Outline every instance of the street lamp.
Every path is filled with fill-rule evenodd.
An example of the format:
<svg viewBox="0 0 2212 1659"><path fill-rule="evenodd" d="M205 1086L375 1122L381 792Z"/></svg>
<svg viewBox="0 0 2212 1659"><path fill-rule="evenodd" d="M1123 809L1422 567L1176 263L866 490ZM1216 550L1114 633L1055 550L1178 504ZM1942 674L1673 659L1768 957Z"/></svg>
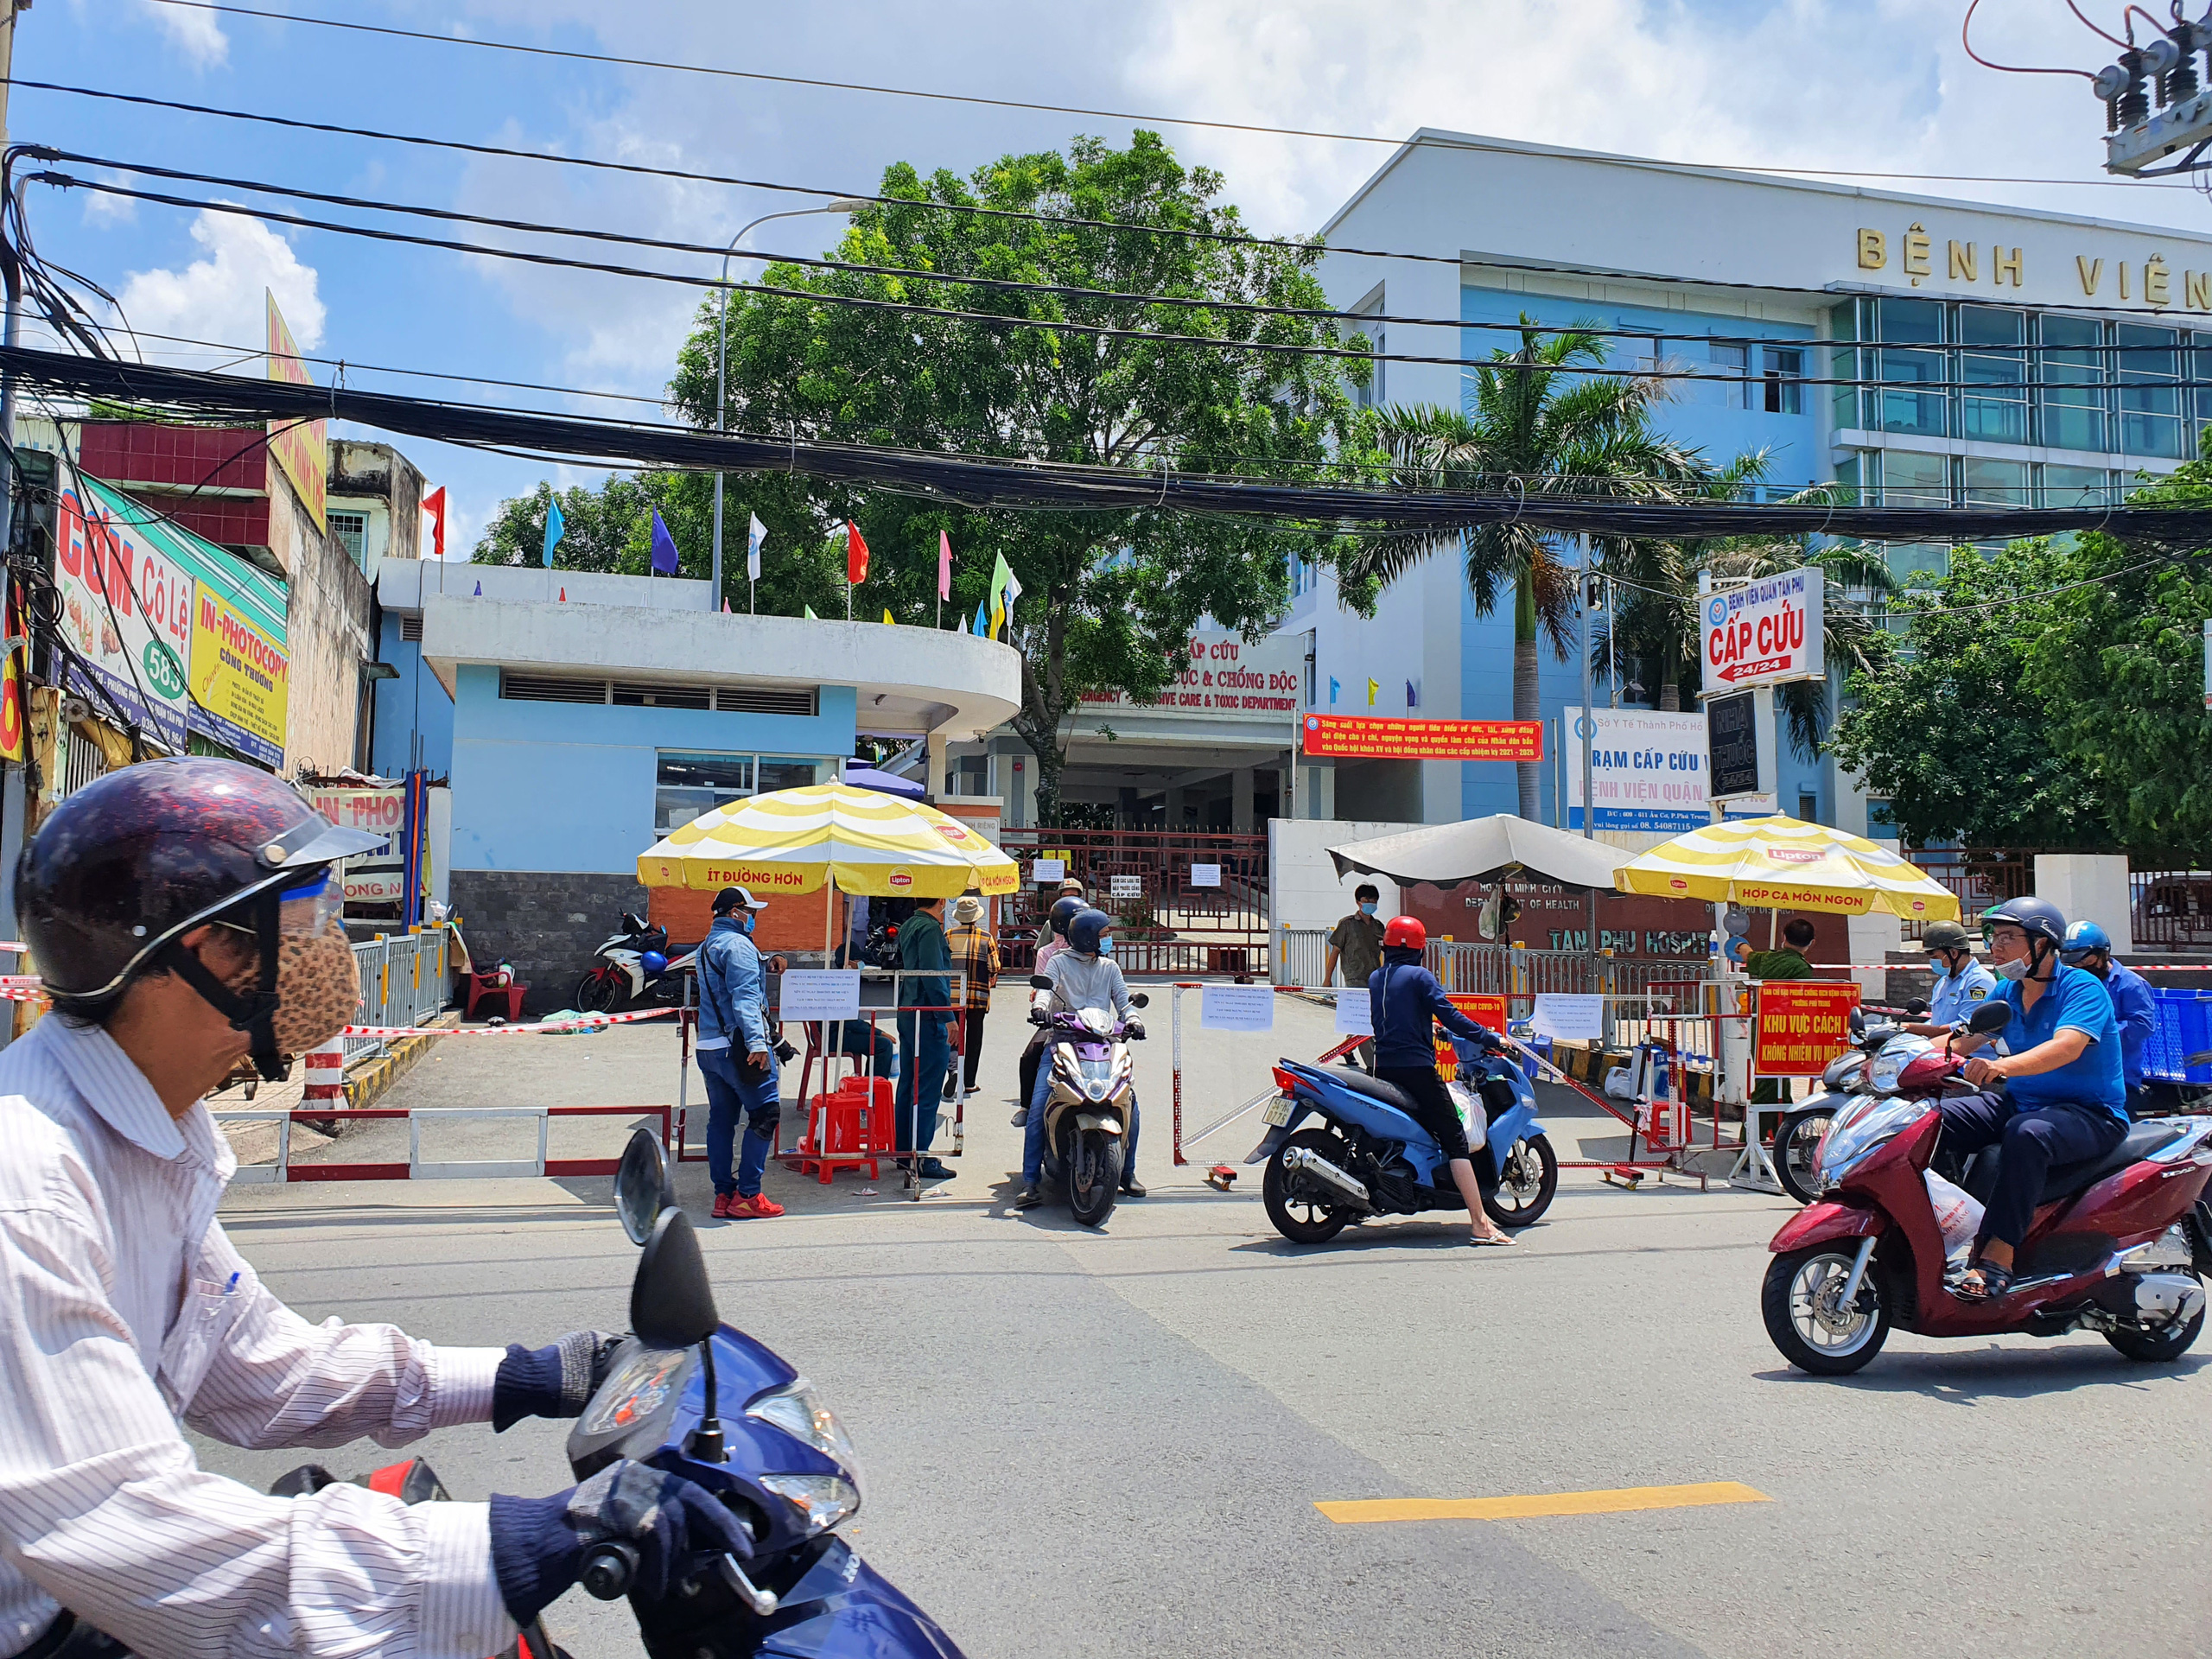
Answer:
<svg viewBox="0 0 2212 1659"><path fill-rule="evenodd" d="M738 245L752 230L771 220L810 215L852 213L873 204L862 199L838 198L817 207L766 213L745 225L733 238L723 257L718 297L717 401L716 433L725 432L728 279L730 259L738 252ZM723 505L723 474L717 470L714 484L711 602L720 601L722 589ZM749 585L749 611L753 608Z"/></svg>

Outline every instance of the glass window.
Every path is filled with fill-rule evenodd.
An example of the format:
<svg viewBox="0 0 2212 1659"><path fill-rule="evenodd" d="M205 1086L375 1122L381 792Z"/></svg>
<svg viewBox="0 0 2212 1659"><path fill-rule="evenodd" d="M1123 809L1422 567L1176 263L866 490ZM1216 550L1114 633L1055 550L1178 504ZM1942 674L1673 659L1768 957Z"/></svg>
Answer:
<svg viewBox="0 0 2212 1659"><path fill-rule="evenodd" d="M2109 474L2105 468L2048 464L2041 468L2044 505L2055 508L2101 505L2111 500Z"/></svg>
<svg viewBox="0 0 2212 1659"><path fill-rule="evenodd" d="M2177 335L2173 330L2120 323L2115 332L2121 451L2130 454L2176 458L2184 455Z"/></svg>
<svg viewBox="0 0 2212 1659"><path fill-rule="evenodd" d="M779 790L811 786L819 782L819 762L810 759L771 756L761 756L759 761L760 790L764 793Z"/></svg>
<svg viewBox="0 0 2212 1659"><path fill-rule="evenodd" d="M2106 372L2102 324L2088 319L2047 315L2041 318L2042 353L2042 442L2054 448L2101 450L2109 448L2104 394L2100 384Z"/></svg>
<svg viewBox="0 0 2212 1659"><path fill-rule="evenodd" d="M1709 382L1721 406L1732 409L1751 408L1750 389L1747 378L1750 361L1749 348L1744 345L1715 342L1709 347L1714 373L1731 378Z"/></svg>
<svg viewBox="0 0 2212 1659"><path fill-rule="evenodd" d="M1803 353L1801 349L1768 346L1761 349L1764 410L1770 414L1798 415L1802 412Z"/></svg>
<svg viewBox="0 0 2212 1659"><path fill-rule="evenodd" d="M1897 349L1896 345L1941 346L1944 340L1945 307L1939 302L1883 298L1879 303L1878 318L1883 347L1879 354L1881 429L1885 430L1934 436L1948 435L1948 396L1942 391L1916 391L1891 387L1938 386L1948 378L1946 353L1942 350Z"/></svg>
<svg viewBox="0 0 2212 1659"><path fill-rule="evenodd" d="M1835 429L1862 429L1870 424L1866 410L1872 402L1871 397L1863 404L1859 382L1865 378L1862 365L1871 359L1872 353L1861 352L1847 345L1830 348L1828 376L1835 384L1830 386L1831 419Z"/></svg>
<svg viewBox="0 0 2212 1659"><path fill-rule="evenodd" d="M357 566L365 568L365 543L367 517L366 513L332 510L326 512L329 534L340 543Z"/></svg>
<svg viewBox="0 0 2212 1659"><path fill-rule="evenodd" d="M1903 589L1925 589L1932 586L1948 572L1949 548L1939 543L1890 543L1886 546L1887 564L1893 581Z"/></svg>
<svg viewBox="0 0 2212 1659"><path fill-rule="evenodd" d="M1961 403L1961 435L1967 438L2018 444L2030 442L2027 359L2026 356L2027 318L2024 312L1987 307L1961 306L1959 315L1959 336L1961 346L1960 379L1965 384Z"/></svg>
<svg viewBox="0 0 2212 1659"><path fill-rule="evenodd" d="M1961 462L1962 499L1966 505L2026 506L2030 505L2028 467L2025 462L1968 457Z"/></svg>
<svg viewBox="0 0 2212 1659"><path fill-rule="evenodd" d="M660 752L657 776L655 832L663 836L715 807L753 794L754 760L752 755Z"/></svg>
<svg viewBox="0 0 2212 1659"><path fill-rule="evenodd" d="M1941 454L1891 449L1883 453L1881 471L1882 505L1890 506L1947 507L1951 505L1948 457Z"/></svg>
<svg viewBox="0 0 2212 1659"><path fill-rule="evenodd" d="M1862 475L1862 461L1859 455L1853 454L1838 463L1835 467L1837 488L1834 493L1835 504L1839 505L1854 505L1859 503Z"/></svg>

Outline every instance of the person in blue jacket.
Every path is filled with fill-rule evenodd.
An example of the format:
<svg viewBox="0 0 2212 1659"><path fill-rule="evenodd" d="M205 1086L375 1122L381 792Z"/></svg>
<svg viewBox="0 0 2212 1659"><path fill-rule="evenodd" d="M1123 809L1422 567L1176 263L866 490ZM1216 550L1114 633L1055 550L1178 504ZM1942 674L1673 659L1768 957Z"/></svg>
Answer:
<svg viewBox="0 0 2212 1659"><path fill-rule="evenodd" d="M2067 965L2080 968L2101 979L2110 995L2120 1026L2123 1073L2131 1116L2141 1116L2146 1104L2144 1060L2149 1041L2158 1027L2157 1002L2149 982L2113 957L2111 938L2101 925L2087 920L2074 922L2066 931L2060 957Z"/></svg>
<svg viewBox="0 0 2212 1659"><path fill-rule="evenodd" d="M1465 1015L1449 1001L1439 982L1422 964L1426 944L1426 929L1417 918L1402 915L1389 922L1383 937L1382 965L1369 976L1377 1079L1395 1085L1414 1103L1414 1116L1443 1148L1453 1181L1468 1207L1473 1227L1469 1243L1478 1245L1513 1245L1516 1240L1494 1224L1484 1209L1460 1116L1435 1065L1434 1023L1485 1049L1507 1047L1508 1041Z"/></svg>
<svg viewBox="0 0 2212 1659"><path fill-rule="evenodd" d="M700 1007L696 1053L709 1096L708 1158L716 1194L711 1214L719 1219L765 1218L780 1216L785 1211L760 1191L780 1112L779 1058L789 1059L796 1051L779 1039L767 997L766 970L782 971L785 963L779 955L765 963L750 938L757 913L766 907L741 887L721 888L714 900L711 930L697 952ZM747 1119L743 1150L733 1173L732 1155L740 1116Z"/></svg>
<svg viewBox="0 0 2212 1659"><path fill-rule="evenodd" d="M1942 1147L1947 1154L1961 1154L2001 1143L2002 1162L1977 1241L1977 1261L1952 1290L1964 1300L1982 1301L2002 1298L2011 1287L2017 1251L2031 1226L2050 1168L2101 1158L2120 1143L2128 1127L2119 1027L2111 996L2094 976L2059 961L2067 925L2062 912L2049 900L2031 897L2008 901L1982 917L1990 932L1990 959L2012 1018L2002 1032L1958 1039L1956 1052L1968 1052L2000 1035L2008 1052L1997 1059L1969 1058L1965 1077L1979 1089L2003 1081L2006 1090L1942 1100Z"/></svg>

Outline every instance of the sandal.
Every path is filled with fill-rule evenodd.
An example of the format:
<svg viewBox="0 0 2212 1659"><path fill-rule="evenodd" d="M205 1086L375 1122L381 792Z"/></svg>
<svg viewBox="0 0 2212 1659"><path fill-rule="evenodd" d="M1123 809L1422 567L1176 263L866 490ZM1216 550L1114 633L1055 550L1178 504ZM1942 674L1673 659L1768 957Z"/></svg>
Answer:
<svg viewBox="0 0 2212 1659"><path fill-rule="evenodd" d="M2014 1279L2013 1271L1986 1262L1978 1262L1968 1269L1968 1273L1978 1273L1980 1276L1979 1283L1973 1283L1963 1278L1951 1287L1954 1294L1963 1300L1977 1303L1992 1302L2001 1299L2009 1292Z"/></svg>
<svg viewBox="0 0 2212 1659"><path fill-rule="evenodd" d="M1510 1234L1503 1231L1490 1235L1470 1235L1467 1243L1473 1247L1505 1246L1517 1246L1517 1240Z"/></svg>

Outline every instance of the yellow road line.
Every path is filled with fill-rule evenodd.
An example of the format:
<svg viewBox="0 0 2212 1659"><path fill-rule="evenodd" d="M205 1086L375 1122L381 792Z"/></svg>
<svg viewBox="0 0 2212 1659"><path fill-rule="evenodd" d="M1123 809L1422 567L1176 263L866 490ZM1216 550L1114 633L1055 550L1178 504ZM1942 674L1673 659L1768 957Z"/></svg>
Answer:
<svg viewBox="0 0 2212 1659"><path fill-rule="evenodd" d="M1461 1519L1492 1520L1599 1514L1773 1501L1766 1495L1742 1483L1726 1481L1673 1485L1453 1500L1417 1498L1319 1502L1315 1505L1327 1518L1338 1524Z"/></svg>

